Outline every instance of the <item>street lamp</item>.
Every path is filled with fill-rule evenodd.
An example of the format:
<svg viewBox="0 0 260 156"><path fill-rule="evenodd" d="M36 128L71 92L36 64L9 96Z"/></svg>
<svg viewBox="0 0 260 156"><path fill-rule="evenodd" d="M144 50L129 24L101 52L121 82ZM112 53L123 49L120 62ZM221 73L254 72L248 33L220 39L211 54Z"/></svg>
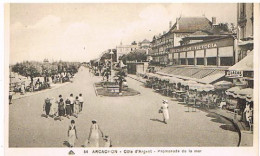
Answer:
<svg viewBox="0 0 260 156"><path fill-rule="evenodd" d="M112 57L114 53L113 52L111 48L111 52L108 54L111 54L111 74L110 79L112 83L112 66L113 62Z"/></svg>

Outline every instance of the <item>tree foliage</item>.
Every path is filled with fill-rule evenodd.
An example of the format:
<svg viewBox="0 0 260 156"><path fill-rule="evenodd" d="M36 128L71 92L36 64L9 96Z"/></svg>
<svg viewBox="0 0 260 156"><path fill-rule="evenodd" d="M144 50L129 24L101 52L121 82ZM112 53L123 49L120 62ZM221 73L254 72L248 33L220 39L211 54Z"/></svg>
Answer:
<svg viewBox="0 0 260 156"><path fill-rule="evenodd" d="M136 50L129 53L130 54L123 55L119 58L122 60L125 65L126 63L126 61L134 61L136 60L137 62L146 61L147 59L146 51L142 50Z"/></svg>
<svg viewBox="0 0 260 156"><path fill-rule="evenodd" d="M21 75L26 77L30 77L32 82L34 77L49 77L56 74L64 72L68 73L73 74L77 73L80 66L80 63L78 62L61 62L63 61L48 63L44 62L28 61L23 61L25 62L17 63L11 67L13 72L15 72Z"/></svg>

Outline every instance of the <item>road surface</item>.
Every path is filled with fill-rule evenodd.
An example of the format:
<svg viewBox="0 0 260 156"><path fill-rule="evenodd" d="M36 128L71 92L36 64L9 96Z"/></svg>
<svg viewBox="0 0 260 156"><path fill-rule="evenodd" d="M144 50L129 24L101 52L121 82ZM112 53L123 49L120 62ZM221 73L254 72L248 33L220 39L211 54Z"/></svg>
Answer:
<svg viewBox="0 0 260 156"><path fill-rule="evenodd" d="M83 145L88 136L92 118L96 119L105 134L111 137L114 147L168 147L201 146L205 147L214 146L237 146L239 139L238 134L232 124L227 120L216 115L201 111L193 112L186 112L187 107L176 102L155 92L151 89L143 87L141 83L127 77L129 87L139 91L141 94L136 96L122 97L104 97L96 96L93 83L101 80L101 77L94 77L90 75L87 69L82 67L77 74L73 83L42 93L14 100L13 104L9 105L9 147L66 147L63 143L68 140L67 135L68 127L70 123L70 119L66 119L62 121L56 121L52 118L45 118L41 117L42 111L42 106L45 98L55 97L57 100L59 93L66 97L72 92L75 96L82 92L85 101L82 113L77 118L71 117L76 121L76 125L79 139L75 141L78 148ZM163 98L169 100L169 107L170 119L167 125L161 122L163 115L158 113ZM103 141L100 140L101 147Z"/></svg>

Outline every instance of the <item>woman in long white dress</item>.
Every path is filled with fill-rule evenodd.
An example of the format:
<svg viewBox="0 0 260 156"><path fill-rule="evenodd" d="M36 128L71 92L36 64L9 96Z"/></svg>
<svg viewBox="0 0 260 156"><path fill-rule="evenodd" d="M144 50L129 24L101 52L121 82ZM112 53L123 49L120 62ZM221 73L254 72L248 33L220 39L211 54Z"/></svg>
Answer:
<svg viewBox="0 0 260 156"><path fill-rule="evenodd" d="M163 116L163 120L165 124L167 124L167 120L169 120L169 116L168 105L168 101L167 100L163 100L162 106L161 107Z"/></svg>
<svg viewBox="0 0 260 156"><path fill-rule="evenodd" d="M75 121L73 120L71 120L71 125L69 126L68 133L68 139L69 145L70 147L74 147L75 145L75 139L79 138L77 136L77 134L75 125Z"/></svg>
<svg viewBox="0 0 260 156"><path fill-rule="evenodd" d="M51 109L50 113L53 117L57 115L58 109L58 102L56 101L54 97L51 98L51 102L52 106L51 104Z"/></svg>
<svg viewBox="0 0 260 156"><path fill-rule="evenodd" d="M88 143L90 147L99 147L99 131L101 134L103 139L103 134L102 130L101 130L99 125L97 124L96 120L92 120L92 124L90 128L90 131L88 139ZM85 146L87 146L86 144Z"/></svg>
<svg viewBox="0 0 260 156"><path fill-rule="evenodd" d="M252 109L250 108L250 104L248 103L247 102L246 107L244 110L245 116L246 114L246 119L250 126L251 123L252 111Z"/></svg>

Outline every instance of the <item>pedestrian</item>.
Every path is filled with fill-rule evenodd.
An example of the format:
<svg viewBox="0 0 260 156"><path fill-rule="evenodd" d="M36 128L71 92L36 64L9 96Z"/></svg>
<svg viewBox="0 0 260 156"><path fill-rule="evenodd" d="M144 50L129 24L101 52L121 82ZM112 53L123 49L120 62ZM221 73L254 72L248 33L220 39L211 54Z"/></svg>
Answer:
<svg viewBox="0 0 260 156"><path fill-rule="evenodd" d="M64 99L62 97L62 95L59 95L58 101L59 103L60 99Z"/></svg>
<svg viewBox="0 0 260 156"><path fill-rule="evenodd" d="M72 115L71 112L71 108L70 103L71 103L68 97L65 102L66 106L65 111L66 109L66 114L67 118L70 118L68 117Z"/></svg>
<svg viewBox="0 0 260 156"><path fill-rule="evenodd" d="M105 136L104 139L105 142L104 147L112 147L112 142L110 137L109 136Z"/></svg>
<svg viewBox="0 0 260 156"><path fill-rule="evenodd" d="M46 114L46 118L48 118L50 112L51 104L50 99L48 98L46 98L43 106L43 112L44 110Z"/></svg>
<svg viewBox="0 0 260 156"><path fill-rule="evenodd" d="M9 92L9 104L12 104L12 100L14 92L10 91Z"/></svg>
<svg viewBox="0 0 260 156"><path fill-rule="evenodd" d="M219 108L224 109L226 109L227 104L225 99L223 97L220 103Z"/></svg>
<svg viewBox="0 0 260 156"><path fill-rule="evenodd" d="M71 125L69 126L68 133L68 139L69 145L70 147L74 147L75 145L75 139L78 139L77 134L75 123L75 121L73 120L71 120Z"/></svg>
<svg viewBox="0 0 260 156"><path fill-rule="evenodd" d="M79 99L78 99L80 104L80 108L79 111L81 112L83 108L84 98L83 99L81 92L79 95Z"/></svg>
<svg viewBox="0 0 260 156"><path fill-rule="evenodd" d="M21 95L24 95L25 93L25 82L22 82L21 89Z"/></svg>
<svg viewBox="0 0 260 156"><path fill-rule="evenodd" d="M162 107L161 105L161 109L163 116L163 121L166 125L167 124L167 120L169 120L169 116L168 105L168 101L167 100L163 100Z"/></svg>
<svg viewBox="0 0 260 156"><path fill-rule="evenodd" d="M56 99L54 98L53 96L50 101L51 103L50 116L51 114L53 118L54 117L57 116L58 110L58 102L54 100Z"/></svg>
<svg viewBox="0 0 260 156"><path fill-rule="evenodd" d="M61 121L62 117L64 117L65 115L65 105L63 99L61 98L58 104L58 117L59 115Z"/></svg>
<svg viewBox="0 0 260 156"><path fill-rule="evenodd" d="M79 106L80 104L78 99L79 99L77 95L75 100L74 107L74 114L77 119L79 112Z"/></svg>
<svg viewBox="0 0 260 156"><path fill-rule="evenodd" d="M71 92L69 99L70 100L71 112L73 115L74 111L74 106L75 100L72 93Z"/></svg>
<svg viewBox="0 0 260 156"><path fill-rule="evenodd" d="M250 126L252 117L252 108L251 110L250 105L248 101L246 104L246 109L245 107L244 112L246 117L246 121L247 121L249 126Z"/></svg>
<svg viewBox="0 0 260 156"><path fill-rule="evenodd" d="M89 136L87 140L87 143L90 144L90 147L99 147L99 131L101 134L103 139L103 134L102 130L101 130L99 125L98 125L96 120L92 120L92 124L90 128L90 131Z"/></svg>

